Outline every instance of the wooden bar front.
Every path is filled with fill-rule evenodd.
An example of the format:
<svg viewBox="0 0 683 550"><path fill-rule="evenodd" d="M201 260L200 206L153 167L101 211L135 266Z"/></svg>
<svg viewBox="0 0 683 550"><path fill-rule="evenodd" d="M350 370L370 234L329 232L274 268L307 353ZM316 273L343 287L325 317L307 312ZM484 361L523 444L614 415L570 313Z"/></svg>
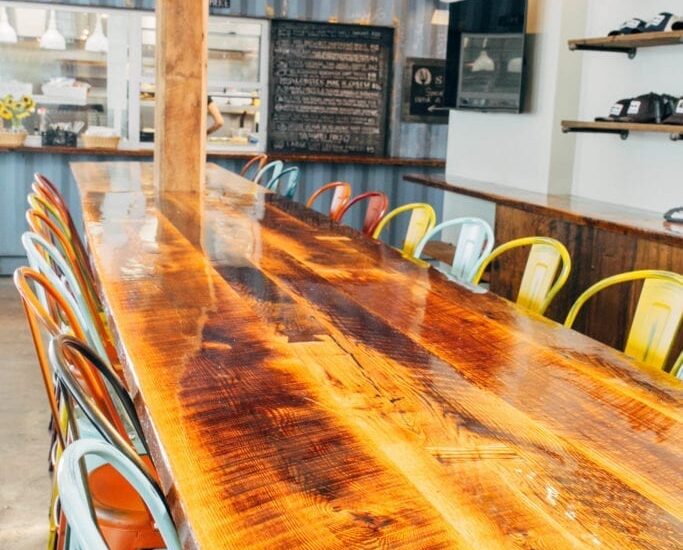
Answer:
<svg viewBox="0 0 683 550"><path fill-rule="evenodd" d="M121 162L73 164L81 194L88 247L138 410L185 548L231 548L675 548L683 540L681 384L664 373L648 371L613 350L540 317L527 314L502 298L451 284L439 274L401 259L395 251L216 167L208 166L205 201L185 201L181 192L155 203L150 164Z"/></svg>

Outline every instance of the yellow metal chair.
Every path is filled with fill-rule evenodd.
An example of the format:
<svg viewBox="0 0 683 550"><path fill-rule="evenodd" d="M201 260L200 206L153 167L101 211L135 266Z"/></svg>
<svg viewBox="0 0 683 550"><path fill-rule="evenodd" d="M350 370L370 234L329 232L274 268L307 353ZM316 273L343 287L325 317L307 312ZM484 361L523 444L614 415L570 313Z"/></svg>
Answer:
<svg viewBox="0 0 683 550"><path fill-rule="evenodd" d="M410 203L397 208L388 213L377 226L372 235L373 239L378 239L381 233L392 220L403 213L411 211L411 215L403 245L401 250L404 256L408 257L412 257L415 249L427 233L435 226L436 220L436 214L433 208L429 204L423 203Z"/></svg>
<svg viewBox="0 0 683 550"><path fill-rule="evenodd" d="M578 314L587 301L600 291L617 284L640 280L644 281L625 347L625 354L650 366L660 369L664 368L683 318L683 276L672 272L652 270L641 270L619 274L605 279L595 284L581 294L570 310L565 322L565 326L572 327ZM681 357L677 362L680 370Z"/></svg>
<svg viewBox="0 0 683 550"><path fill-rule="evenodd" d="M560 242L554 239L545 237L526 237L507 242L497 247L480 265L473 279L473 284L478 285L486 269L493 261L506 252L521 247L531 246L518 294L517 304L529 310L543 315L554 298L567 281L571 270L571 258L565 246ZM561 265L560 274L556 274Z"/></svg>

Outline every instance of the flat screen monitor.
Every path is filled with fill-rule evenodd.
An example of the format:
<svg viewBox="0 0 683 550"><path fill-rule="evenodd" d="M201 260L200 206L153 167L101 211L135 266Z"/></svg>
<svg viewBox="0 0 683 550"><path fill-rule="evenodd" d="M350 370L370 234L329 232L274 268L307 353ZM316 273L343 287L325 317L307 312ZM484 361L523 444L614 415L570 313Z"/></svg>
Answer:
<svg viewBox="0 0 683 550"><path fill-rule="evenodd" d="M523 111L526 70L526 0L465 0L450 5L445 101L446 106L456 109L518 113Z"/></svg>

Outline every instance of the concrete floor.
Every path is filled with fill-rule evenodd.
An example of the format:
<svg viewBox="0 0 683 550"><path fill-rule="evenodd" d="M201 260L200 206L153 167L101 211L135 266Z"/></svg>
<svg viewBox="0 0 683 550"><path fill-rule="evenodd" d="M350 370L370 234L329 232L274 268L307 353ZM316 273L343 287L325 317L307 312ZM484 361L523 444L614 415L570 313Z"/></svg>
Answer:
<svg viewBox="0 0 683 550"><path fill-rule="evenodd" d="M48 424L49 411L31 338L18 295L10 278L0 276L0 443L0 533L0 549L25 550L45 549L48 525L48 511L51 486L51 479L47 469L47 456L49 444Z"/></svg>

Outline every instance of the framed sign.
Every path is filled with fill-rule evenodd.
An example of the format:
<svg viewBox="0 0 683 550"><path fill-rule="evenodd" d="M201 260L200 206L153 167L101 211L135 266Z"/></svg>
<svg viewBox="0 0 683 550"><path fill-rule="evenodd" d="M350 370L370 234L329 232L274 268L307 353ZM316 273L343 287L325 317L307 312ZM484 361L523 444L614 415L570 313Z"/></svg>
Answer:
<svg viewBox="0 0 683 550"><path fill-rule="evenodd" d="M446 61L442 59L422 58L407 58L404 73L402 111L402 120L406 122L412 122L436 124L448 124L448 110L444 105Z"/></svg>

